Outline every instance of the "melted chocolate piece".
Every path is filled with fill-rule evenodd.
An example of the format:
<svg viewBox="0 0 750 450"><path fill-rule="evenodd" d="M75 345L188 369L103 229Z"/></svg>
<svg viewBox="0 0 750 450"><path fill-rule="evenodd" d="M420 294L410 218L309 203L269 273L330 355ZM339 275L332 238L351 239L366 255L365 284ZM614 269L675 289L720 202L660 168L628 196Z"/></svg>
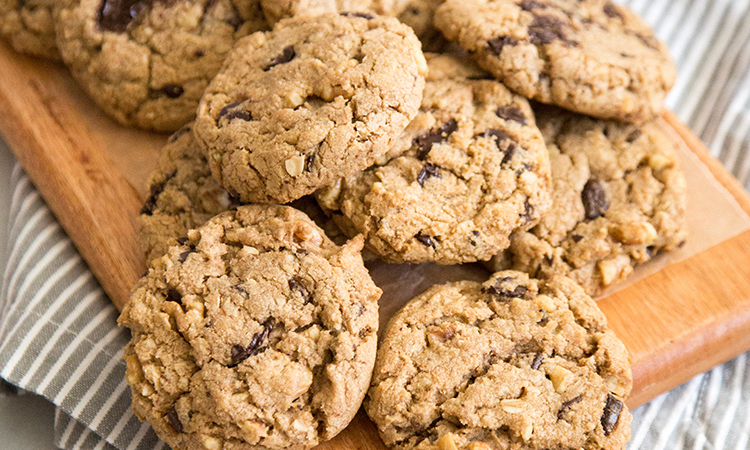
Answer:
<svg viewBox="0 0 750 450"><path fill-rule="evenodd" d="M158 196L162 193L165 187L167 182L172 179L176 174L176 170L166 175L165 179L160 182L152 184L150 187L150 194L139 214L148 215L152 215L154 210L156 206Z"/></svg>
<svg viewBox="0 0 750 450"><path fill-rule="evenodd" d="M577 234L573 234L571 237L571 238L575 244L576 243L580 242L583 238L583 236Z"/></svg>
<svg viewBox="0 0 750 450"><path fill-rule="evenodd" d="M420 159L424 159L432 148L434 144L445 141L452 133L456 131L458 127L456 119L450 119L449 121L437 129L430 131L415 138L414 142L417 146L417 157Z"/></svg>
<svg viewBox="0 0 750 450"><path fill-rule="evenodd" d="M627 143L632 143L636 140L642 135L642 131L640 129L636 129L628 135L626 139Z"/></svg>
<svg viewBox="0 0 750 450"><path fill-rule="evenodd" d="M606 402L601 419L601 423L604 430L605 436L608 436L614 429L618 421L623 408L623 403L611 394L608 394Z"/></svg>
<svg viewBox="0 0 750 450"><path fill-rule="evenodd" d="M190 240L186 237L181 237L177 239L178 244L182 245L186 245L189 241Z"/></svg>
<svg viewBox="0 0 750 450"><path fill-rule="evenodd" d="M273 67L278 65L287 63L294 59L296 55L294 47L290 45L285 48L280 55L272 59L269 64L264 70L267 71Z"/></svg>
<svg viewBox="0 0 750 450"><path fill-rule="evenodd" d="M177 413L174 404L166 414L166 418L171 427L178 433L184 433L184 428L181 422Z"/></svg>
<svg viewBox="0 0 750 450"><path fill-rule="evenodd" d="M172 143L176 141L181 137L187 133L191 131L191 129L190 125L185 125L169 137L168 142Z"/></svg>
<svg viewBox="0 0 750 450"><path fill-rule="evenodd" d="M266 347L261 347L269 336L271 329L271 324L267 321L263 326L263 330L254 334L250 344L244 348L240 345L234 345L231 350L231 364L227 367L235 367L251 356L257 355L266 349Z"/></svg>
<svg viewBox="0 0 750 450"><path fill-rule="evenodd" d="M528 125L528 120L521 109L517 106L513 105L499 107L496 111L496 115L504 120L508 120L517 122L523 125Z"/></svg>
<svg viewBox="0 0 750 450"><path fill-rule="evenodd" d="M583 396L579 395L575 397L562 403L561 407L558 411L557 416L558 420L561 420L565 413L572 405L577 403L581 401Z"/></svg>
<svg viewBox="0 0 750 450"><path fill-rule="evenodd" d="M434 249L436 245L432 237L427 235L423 235L420 231L418 234L414 236L419 242L426 246L431 247Z"/></svg>
<svg viewBox="0 0 750 450"><path fill-rule="evenodd" d="M531 364L531 368L534 370L538 370L540 367L544 358L543 354L541 353L537 353L534 359Z"/></svg>
<svg viewBox="0 0 750 450"><path fill-rule="evenodd" d="M530 204L528 199L526 199L524 203L524 213L520 216L527 222L531 221L534 217L534 213L535 209L534 209L533 205Z"/></svg>
<svg viewBox="0 0 750 450"><path fill-rule="evenodd" d="M423 188L425 182L429 177L442 178L442 177L438 170L438 166L430 163L426 163L423 167L419 173L416 180Z"/></svg>
<svg viewBox="0 0 750 450"><path fill-rule="evenodd" d="M167 97L172 98L179 98L184 92L184 88L178 85L172 84L169 84L162 86L161 90Z"/></svg>
<svg viewBox="0 0 750 450"><path fill-rule="evenodd" d="M178 260L182 263L184 263L187 259L190 254L196 252L194 248L191 248L191 249L187 251L180 254Z"/></svg>
<svg viewBox="0 0 750 450"><path fill-rule="evenodd" d="M517 40L511 37L497 37L487 41L488 47L489 47L491 52L498 56L501 54L502 50L505 46L514 46L518 44Z"/></svg>
<svg viewBox="0 0 750 450"><path fill-rule="evenodd" d="M547 7L547 5L533 0L523 0L519 5L522 9L526 11L530 11L534 9L543 9Z"/></svg>
<svg viewBox="0 0 750 450"><path fill-rule="evenodd" d="M224 118L229 122L235 119L246 121L252 120L252 114L244 108L240 107L244 101L240 101L225 106L221 109L219 115L219 119Z"/></svg>
<svg viewBox="0 0 750 450"><path fill-rule="evenodd" d="M505 152L505 157L504 155L502 162L501 160L501 164L505 164L511 160L516 151L517 147L515 144L511 143Z"/></svg>
<svg viewBox="0 0 750 450"><path fill-rule="evenodd" d="M613 18L618 18L623 19L622 15L619 10L613 3L609 2L604 5L603 10L603 11L608 17Z"/></svg>
<svg viewBox="0 0 750 450"><path fill-rule="evenodd" d="M169 288L167 291L166 298L167 301L175 302L179 304L182 304L181 300L182 296L177 289L173 288Z"/></svg>
<svg viewBox="0 0 750 450"><path fill-rule="evenodd" d="M520 298L524 296L528 291L528 290L525 286L519 285L510 290L503 288L502 284L509 281L513 281L515 279L506 277L499 280L493 285L488 287L483 288L483 291L492 295L496 297L513 298Z"/></svg>
<svg viewBox="0 0 750 450"><path fill-rule="evenodd" d="M304 280L299 277L295 276L290 278L288 282L289 287L293 294L295 291L300 293L305 303L309 303L310 298L310 294L308 289L305 285Z"/></svg>
<svg viewBox="0 0 750 450"><path fill-rule="evenodd" d="M607 198L606 193L600 181L594 178L588 180L583 189L581 197L585 211L585 215L588 220L593 220L603 215L608 210L610 203Z"/></svg>
<svg viewBox="0 0 750 450"><path fill-rule="evenodd" d="M312 171L316 157L316 153L311 154L305 158L304 171L308 172Z"/></svg>
<svg viewBox="0 0 750 450"><path fill-rule="evenodd" d="M132 21L151 4L153 0L103 0L98 12L98 22L101 28L107 31L120 32L124 32Z"/></svg>
<svg viewBox="0 0 750 450"><path fill-rule="evenodd" d="M341 16L350 17L356 17L363 18L369 20L370 20L374 19L374 15L366 13L360 12L344 12L340 13Z"/></svg>
<svg viewBox="0 0 750 450"><path fill-rule="evenodd" d="M554 16L542 15L537 15L531 24L528 31L531 43L538 45L545 45L553 42L558 39L567 45L577 46L577 43L568 39L564 32L567 24Z"/></svg>

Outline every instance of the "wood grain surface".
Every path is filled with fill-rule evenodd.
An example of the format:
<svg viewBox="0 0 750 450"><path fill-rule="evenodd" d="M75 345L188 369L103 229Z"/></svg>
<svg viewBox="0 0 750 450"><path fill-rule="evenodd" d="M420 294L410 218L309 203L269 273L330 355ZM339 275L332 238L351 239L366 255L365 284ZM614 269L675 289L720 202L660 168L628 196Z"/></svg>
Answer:
<svg viewBox="0 0 750 450"><path fill-rule="evenodd" d="M121 127L105 117L74 83L62 66L14 54L4 43L0 44L0 131L105 290L119 309L126 302L131 287L145 269L135 237L134 220L142 204L145 180L156 163L158 152L166 137ZM631 355L635 383L629 406L634 407L682 383L695 375L750 349L750 265L747 260L750 250L750 219L745 215L746 231L727 236L717 244L666 267L598 301L612 327L625 343ZM711 156L700 141L671 113L665 113L664 121L697 157L717 186L717 194L733 198L740 209L750 215L750 198L735 179ZM356 448L384 448L371 422L360 412L352 424L336 438L321 446L333 449ZM487 274L472 265L451 269L416 268L412 270L424 270L444 280L469 275L480 279ZM376 281L390 277L387 266L371 267ZM381 311L390 315L399 303L381 305ZM418 275L424 284L431 278Z"/></svg>

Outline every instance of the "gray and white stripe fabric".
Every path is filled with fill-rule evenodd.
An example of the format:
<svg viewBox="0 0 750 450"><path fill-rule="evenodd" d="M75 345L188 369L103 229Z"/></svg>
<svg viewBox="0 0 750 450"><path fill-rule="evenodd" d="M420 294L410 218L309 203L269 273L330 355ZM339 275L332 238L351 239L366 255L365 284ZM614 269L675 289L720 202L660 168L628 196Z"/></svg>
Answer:
<svg viewBox="0 0 750 450"><path fill-rule="evenodd" d="M17 167L13 174L13 199L10 212L8 261L0 297L0 377L17 387L43 395L57 405L55 420L56 444L65 449L133 449L146 450L166 448L147 425L142 425L131 413L121 354L128 332L116 328L117 313L21 169ZM714 154L746 187L750 189L750 0L623 0L646 19L668 44L680 69L679 80L666 102L703 140ZM750 352L697 377L634 411L630 449L750 449Z"/></svg>

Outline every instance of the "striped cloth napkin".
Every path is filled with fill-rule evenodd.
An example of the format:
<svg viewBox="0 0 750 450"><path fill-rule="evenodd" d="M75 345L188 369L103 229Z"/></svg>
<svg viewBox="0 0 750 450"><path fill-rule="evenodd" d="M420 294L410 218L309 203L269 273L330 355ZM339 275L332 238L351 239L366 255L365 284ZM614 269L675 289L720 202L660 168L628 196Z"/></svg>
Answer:
<svg viewBox="0 0 750 450"><path fill-rule="evenodd" d="M0 297L0 377L13 386L42 395L55 404L55 444L64 449L129 449L148 450L166 448L147 424L141 424L130 410L130 393L125 381L125 366L120 356L129 334L116 326L116 311L20 167L16 165L12 177L12 200L10 209L8 259ZM700 136L710 149L747 188L750 184L750 0L624 0L653 26L660 38L667 42L680 69L680 77L666 103ZM750 366L745 354L700 376L635 410L629 449L747 449L750 443Z"/></svg>

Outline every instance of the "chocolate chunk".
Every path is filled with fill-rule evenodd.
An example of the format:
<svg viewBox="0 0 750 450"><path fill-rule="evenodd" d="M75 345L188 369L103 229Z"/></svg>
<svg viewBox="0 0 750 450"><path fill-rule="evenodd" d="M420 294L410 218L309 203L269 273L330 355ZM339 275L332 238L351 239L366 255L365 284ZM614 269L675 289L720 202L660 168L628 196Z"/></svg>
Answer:
<svg viewBox="0 0 750 450"><path fill-rule="evenodd" d="M536 324L543 327L547 325L549 321L549 314L546 310L542 310L543 316Z"/></svg>
<svg viewBox="0 0 750 450"><path fill-rule="evenodd" d="M309 173L313 169L316 157L316 153L312 153L305 158L304 170Z"/></svg>
<svg viewBox="0 0 750 450"><path fill-rule="evenodd" d="M356 17L363 18L369 20L370 20L374 19L374 15L366 13L360 12L343 12L339 15L347 17Z"/></svg>
<svg viewBox="0 0 750 450"><path fill-rule="evenodd" d="M496 297L513 298L520 298L524 296L528 291L526 287L521 285L515 286L512 290L506 289L502 286L503 284L514 280L515 279L506 277L501 279L497 280L495 284L491 286L483 288L483 292L488 293Z"/></svg>
<svg viewBox="0 0 750 450"><path fill-rule="evenodd" d="M490 137L495 137L499 149L500 143L503 141L512 138L508 134L501 130L495 129L486 129L481 136L489 138Z"/></svg>
<svg viewBox="0 0 750 450"><path fill-rule="evenodd" d="M196 252L194 248L191 248L191 249L180 254L178 260L179 258L179 262L184 263L187 259L190 254Z"/></svg>
<svg viewBox="0 0 750 450"><path fill-rule="evenodd" d="M521 8L526 11L530 11L534 9L543 9L547 7L547 5L533 0L523 0L520 4Z"/></svg>
<svg viewBox="0 0 750 450"><path fill-rule="evenodd" d="M179 418L178 414L174 405L173 405L166 414L166 418L168 422L175 431L179 433L184 433L184 428Z"/></svg>
<svg viewBox="0 0 750 450"><path fill-rule="evenodd" d="M175 302L181 304L182 304L181 300L182 296L178 290L174 288L170 288L167 290L166 299L168 301Z"/></svg>
<svg viewBox="0 0 750 450"><path fill-rule="evenodd" d="M178 244L182 245L186 245L189 241L190 240L186 237L181 237L177 239Z"/></svg>
<svg viewBox="0 0 750 450"><path fill-rule="evenodd" d="M172 98L179 98L184 92L184 88L181 86L173 84L167 84L162 86L161 90L167 97Z"/></svg>
<svg viewBox="0 0 750 450"><path fill-rule="evenodd" d="M518 44L518 41L514 38L505 36L507 37L497 37L487 41L488 46L491 52L498 56L501 54L502 50L505 46L514 46Z"/></svg>
<svg viewBox="0 0 750 450"><path fill-rule="evenodd" d="M264 351L267 348L262 346L268 337L272 328L270 322L266 322L263 326L263 330L254 334L250 344L244 348L240 345L234 345L231 350L231 364L227 367L234 367L238 365L248 358Z"/></svg>
<svg viewBox="0 0 750 450"><path fill-rule="evenodd" d="M499 107L496 111L496 115L501 118L505 120L509 120L517 122L523 125L528 125L528 120L521 109L517 106L513 105L503 106Z"/></svg>
<svg viewBox="0 0 750 450"><path fill-rule="evenodd" d="M572 239L574 243L576 243L580 242L583 238L583 236L577 234L573 234L572 236L571 234L571 239Z"/></svg>
<svg viewBox="0 0 750 450"><path fill-rule="evenodd" d="M138 15L154 0L103 0L98 11L98 22L101 28L107 31L120 32L124 32L130 23L138 17Z"/></svg>
<svg viewBox="0 0 750 450"><path fill-rule="evenodd" d="M538 370L541 365L544 358L543 354L540 352L541 353L536 353L535 357L531 364L531 368L534 370Z"/></svg>
<svg viewBox="0 0 750 450"><path fill-rule="evenodd" d="M618 421L623 408L623 403L611 394L608 394L606 402L601 419L601 423L604 430L605 436L608 436L614 429Z"/></svg>
<svg viewBox="0 0 750 450"><path fill-rule="evenodd" d="M619 10L613 3L609 2L608 2L603 6L603 11L608 17L613 18L618 18L623 19L622 15Z"/></svg>
<svg viewBox="0 0 750 450"><path fill-rule="evenodd" d="M535 210L533 206L529 202L528 197L524 202L524 213L520 215L526 221L524 222L528 222L534 219L534 214Z"/></svg>
<svg viewBox="0 0 750 450"><path fill-rule="evenodd" d="M424 245L430 247L434 249L436 245L432 237L428 235L425 235L420 232L418 234L414 236L415 238L416 239Z"/></svg>
<svg viewBox="0 0 750 450"><path fill-rule="evenodd" d="M539 45L545 45L553 42L559 40L568 45L576 46L577 43L568 39L565 34L564 30L568 24L553 16L543 15L537 15L534 19L529 28L528 32L531 43Z"/></svg>
<svg viewBox="0 0 750 450"><path fill-rule="evenodd" d="M632 143L636 140L642 135L642 131L640 129L636 129L628 135L626 139L627 143Z"/></svg>
<svg viewBox="0 0 750 450"><path fill-rule="evenodd" d="M191 129L190 125L185 125L169 137L168 142L172 143L176 141L182 136L191 131Z"/></svg>
<svg viewBox="0 0 750 450"><path fill-rule="evenodd" d="M165 187L167 182L176 176L176 171L173 171L166 175L164 179L160 182L155 183L150 186L150 194L139 214L152 215L156 205L158 197L163 191Z"/></svg>
<svg viewBox="0 0 750 450"><path fill-rule="evenodd" d="M589 220L593 220L603 215L609 208L610 204L605 191L600 181L594 178L590 178L584 186L581 197L585 211L586 218Z"/></svg>
<svg viewBox="0 0 750 450"><path fill-rule="evenodd" d="M558 420L561 420L565 413L572 405L577 403L581 401L583 396L579 395L575 397L562 403L561 407L558 411L557 416Z"/></svg>
<svg viewBox="0 0 750 450"><path fill-rule="evenodd" d="M227 121L230 122L235 119L239 119L244 121L248 121L252 120L252 116L250 112L245 109L239 106L244 102L242 101L230 104L226 106L221 109L219 114L219 118L226 118Z"/></svg>
<svg viewBox="0 0 750 450"><path fill-rule="evenodd" d="M269 64L264 70L267 71L271 69L272 67L290 62L296 55L294 47L290 45L285 48L280 55L272 59Z"/></svg>
<svg viewBox="0 0 750 450"><path fill-rule="evenodd" d="M428 132L417 137L414 141L418 148L417 155L418 159L424 159L430 151L434 144L445 141L452 133L456 131L458 127L456 119L450 119L449 121L437 129Z"/></svg>
<svg viewBox="0 0 750 450"><path fill-rule="evenodd" d="M428 163L423 166L423 167L419 173L416 180L422 187L427 178L431 177L442 178L442 176L438 170L438 166Z"/></svg>
<svg viewBox="0 0 750 450"><path fill-rule="evenodd" d="M517 149L517 147L514 143L509 144L509 145L501 162L501 164L505 164L511 160Z"/></svg>
<svg viewBox="0 0 750 450"><path fill-rule="evenodd" d="M294 275L293 277L289 279L288 283L290 290L294 293L295 291L300 293L305 303L309 303L310 295L308 288L306 287L303 279Z"/></svg>

